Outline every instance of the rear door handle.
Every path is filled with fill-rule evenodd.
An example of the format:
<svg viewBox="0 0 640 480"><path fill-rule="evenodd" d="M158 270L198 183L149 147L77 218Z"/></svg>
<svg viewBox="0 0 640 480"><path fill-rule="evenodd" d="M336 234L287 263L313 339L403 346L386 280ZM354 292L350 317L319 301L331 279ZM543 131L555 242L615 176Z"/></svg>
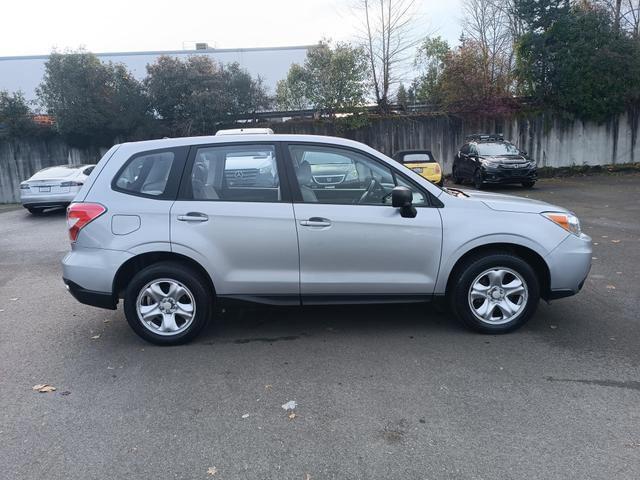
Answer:
<svg viewBox="0 0 640 480"><path fill-rule="evenodd" d="M180 221L191 222L205 222L208 220L208 216L206 214L199 212L190 212L185 215L180 215L176 218Z"/></svg>
<svg viewBox="0 0 640 480"><path fill-rule="evenodd" d="M326 227L331 226L332 222L328 219L320 217L312 217L307 220L304 220L300 221L300 225L304 226L319 227Z"/></svg>

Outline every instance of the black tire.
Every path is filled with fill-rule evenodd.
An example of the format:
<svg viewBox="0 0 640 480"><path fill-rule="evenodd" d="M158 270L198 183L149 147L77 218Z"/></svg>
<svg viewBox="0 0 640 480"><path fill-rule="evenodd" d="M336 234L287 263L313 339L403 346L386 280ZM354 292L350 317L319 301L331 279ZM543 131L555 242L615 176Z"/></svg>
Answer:
<svg viewBox="0 0 640 480"><path fill-rule="evenodd" d="M535 312L540 298L539 281L533 268L520 257L508 253L491 252L469 258L453 272L454 277L450 285L450 290L448 294L450 306L454 314L462 324L475 331L487 334L499 334L511 332L526 323ZM526 301L522 298L522 309L514 314L514 318L505 323L492 323L488 321L479 319L474 313L470 304L470 290L472 285L485 271L494 269L498 270L503 269L510 270L518 274L522 279L527 291ZM492 317L497 306L487 310ZM509 282L511 278L508 273L504 278ZM478 303L482 304L485 300L480 299ZM490 301L488 295L486 301ZM502 312L498 307L498 313Z"/></svg>
<svg viewBox="0 0 640 480"><path fill-rule="evenodd" d="M207 326L212 310L213 299L207 282L199 273L188 267L175 262L159 262L145 268L136 274L131 280L125 291L124 300L124 311L127 321L136 334L147 341L159 345L175 345L187 343L195 338ZM154 281L155 280L168 279L184 286L192 295L195 305L195 314L187 328L175 334L162 334L156 333L144 325L137 312L137 300L145 286Z"/></svg>
<svg viewBox="0 0 640 480"><path fill-rule="evenodd" d="M522 181L522 186L525 188L533 188L536 182L534 181L524 181L523 183Z"/></svg>
<svg viewBox="0 0 640 480"><path fill-rule="evenodd" d="M483 189L484 183L484 179L482 173L480 169L476 169L474 173L473 179L474 187L479 190Z"/></svg>
<svg viewBox="0 0 640 480"><path fill-rule="evenodd" d="M458 174L457 169L454 167L452 171L452 177L454 184L458 185L462 184L462 179Z"/></svg>
<svg viewBox="0 0 640 480"><path fill-rule="evenodd" d="M38 216L43 214L44 209L40 208L31 207L27 207L27 209L31 215Z"/></svg>

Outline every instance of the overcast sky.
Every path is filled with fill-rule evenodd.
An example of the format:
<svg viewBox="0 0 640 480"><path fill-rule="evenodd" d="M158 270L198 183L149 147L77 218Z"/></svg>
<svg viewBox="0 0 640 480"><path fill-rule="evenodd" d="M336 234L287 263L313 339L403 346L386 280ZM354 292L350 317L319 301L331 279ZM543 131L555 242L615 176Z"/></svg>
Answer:
<svg viewBox="0 0 640 480"><path fill-rule="evenodd" d="M212 47L223 48L299 45L313 44L324 37L340 40L353 40L358 20L350 7L356 0L129 0L112 0L105 2L86 0L4 0L1 7L0 38L0 56L47 54L54 48L61 50L83 46L90 51L99 52L159 50L179 50L193 47L195 41L208 42ZM420 34L436 33L455 44L461 30L460 0L416 0L416 32Z"/></svg>

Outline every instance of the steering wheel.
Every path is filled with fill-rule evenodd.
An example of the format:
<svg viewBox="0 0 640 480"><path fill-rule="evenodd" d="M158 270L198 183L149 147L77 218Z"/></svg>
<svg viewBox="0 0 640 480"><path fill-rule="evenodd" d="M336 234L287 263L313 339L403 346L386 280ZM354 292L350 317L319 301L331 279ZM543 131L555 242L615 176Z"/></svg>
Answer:
<svg viewBox="0 0 640 480"><path fill-rule="evenodd" d="M357 203L360 204L364 202L376 189L379 185L378 181L374 178L372 177L366 190L359 199Z"/></svg>

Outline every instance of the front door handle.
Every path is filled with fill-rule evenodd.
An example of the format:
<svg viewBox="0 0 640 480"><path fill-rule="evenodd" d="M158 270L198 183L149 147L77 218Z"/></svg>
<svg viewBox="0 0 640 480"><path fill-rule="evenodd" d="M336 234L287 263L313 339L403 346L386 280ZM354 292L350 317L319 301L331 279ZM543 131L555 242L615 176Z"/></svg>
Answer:
<svg viewBox="0 0 640 480"><path fill-rule="evenodd" d="M190 212L185 215L180 215L176 218L180 221L191 222L205 222L208 220L208 216L206 214L199 212Z"/></svg>
<svg viewBox="0 0 640 480"><path fill-rule="evenodd" d="M312 217L307 220L304 220L300 221L300 225L304 226L319 227L328 227L332 224L330 220L325 218L319 217Z"/></svg>

